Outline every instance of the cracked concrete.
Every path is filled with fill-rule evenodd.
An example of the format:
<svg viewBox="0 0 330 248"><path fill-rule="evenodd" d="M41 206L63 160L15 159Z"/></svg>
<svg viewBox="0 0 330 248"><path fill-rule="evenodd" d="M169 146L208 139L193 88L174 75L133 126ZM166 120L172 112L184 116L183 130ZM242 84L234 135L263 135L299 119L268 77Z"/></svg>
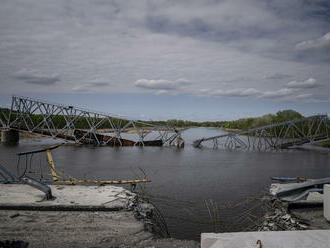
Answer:
<svg viewBox="0 0 330 248"><path fill-rule="evenodd" d="M199 242L170 239L155 239L153 234L145 230L144 222L136 219L132 210L137 195L121 187L107 185L107 186L50 185L53 195L57 198L52 201L41 201L44 195L42 192L27 185L19 184L0 184L0 241L11 240L21 240L29 243L29 248L38 247L45 247L49 248L62 247L88 247L92 248L119 247L154 247L158 248L177 247L200 247Z"/></svg>

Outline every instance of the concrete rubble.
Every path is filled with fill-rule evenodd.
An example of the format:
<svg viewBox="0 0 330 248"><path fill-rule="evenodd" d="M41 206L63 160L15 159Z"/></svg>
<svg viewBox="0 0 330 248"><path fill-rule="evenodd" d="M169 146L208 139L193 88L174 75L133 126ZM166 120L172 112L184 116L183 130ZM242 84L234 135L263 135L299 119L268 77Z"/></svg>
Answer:
<svg viewBox="0 0 330 248"><path fill-rule="evenodd" d="M280 231L289 230L287 231L304 230L330 229L330 223L326 221L323 215L323 195L317 192L312 192L308 194L306 200L301 200L293 202L285 202L280 200L275 197L278 192L297 183L287 183L285 184L272 184L270 188L270 198L266 200L268 201L270 206L267 211L260 226L259 225L258 231Z"/></svg>
<svg viewBox="0 0 330 248"><path fill-rule="evenodd" d="M268 211L264 217L264 220L258 230L259 231L279 231L288 230L292 231L297 230L305 230L309 227L307 225L302 223L299 219L295 217L290 214L289 213L286 206L277 201L274 201L273 204L274 207Z"/></svg>

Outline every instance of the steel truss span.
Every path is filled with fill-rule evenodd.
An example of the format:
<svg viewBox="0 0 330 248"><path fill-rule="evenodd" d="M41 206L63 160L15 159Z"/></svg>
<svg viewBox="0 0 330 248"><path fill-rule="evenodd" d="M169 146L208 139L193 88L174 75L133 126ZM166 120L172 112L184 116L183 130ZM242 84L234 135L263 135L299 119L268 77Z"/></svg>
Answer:
<svg viewBox="0 0 330 248"><path fill-rule="evenodd" d="M213 148L222 147L232 149L241 149L262 150L283 149L304 144L330 140L330 120L328 115L317 115L294 120L265 126L239 132L199 139L194 141L193 145L196 147L200 147L204 144L213 146Z"/></svg>
<svg viewBox="0 0 330 248"><path fill-rule="evenodd" d="M59 138L80 143L101 145L124 146L152 146L171 145L179 134L179 132L173 128L135 120L132 120L106 113L92 111L77 107L51 103L26 97L13 96L10 111L4 109L0 109L0 117L2 128L6 128L13 129L46 135L55 138Z"/></svg>

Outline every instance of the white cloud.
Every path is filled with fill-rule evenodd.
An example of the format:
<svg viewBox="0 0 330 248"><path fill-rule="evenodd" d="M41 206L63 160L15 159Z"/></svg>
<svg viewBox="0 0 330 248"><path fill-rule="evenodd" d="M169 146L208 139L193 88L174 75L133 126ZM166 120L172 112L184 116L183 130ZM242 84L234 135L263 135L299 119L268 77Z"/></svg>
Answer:
<svg viewBox="0 0 330 248"><path fill-rule="evenodd" d="M172 90L178 89L185 86L189 85L190 83L188 80L184 79L179 79L171 81L172 80L157 79L159 80L140 79L133 84L137 87L148 89L157 90L164 90L158 92L163 93L167 91Z"/></svg>
<svg viewBox="0 0 330 248"><path fill-rule="evenodd" d="M269 91L263 92L261 96L259 97L271 99L276 99L285 97L293 95L293 94L295 91L294 89L288 88L284 88L277 90L273 91Z"/></svg>
<svg viewBox="0 0 330 248"><path fill-rule="evenodd" d="M111 83L107 82L104 81L106 80L100 80L102 81L95 80L97 81L91 81L88 83L81 84L74 87L73 88L72 90L77 92L90 93L108 93L107 90L108 87L111 86Z"/></svg>
<svg viewBox="0 0 330 248"><path fill-rule="evenodd" d="M294 97L297 99L307 99L312 97L314 95L312 94L301 94Z"/></svg>
<svg viewBox="0 0 330 248"><path fill-rule="evenodd" d="M166 95L171 94L171 91L167 90L158 90L154 93L157 95Z"/></svg>
<svg viewBox="0 0 330 248"><path fill-rule="evenodd" d="M287 87L292 88L302 88L300 89L307 88L315 88L319 86L317 83L316 79L312 78L310 78L304 81L292 81L287 84Z"/></svg>
<svg viewBox="0 0 330 248"><path fill-rule="evenodd" d="M201 95L212 96L216 96L235 97L245 97L254 96L260 93L261 92L253 88L238 88L236 89L230 89L226 90L218 89L203 89L199 90L199 92Z"/></svg>
<svg viewBox="0 0 330 248"><path fill-rule="evenodd" d="M304 41L298 43L295 47L298 50L330 50L330 32L328 32L328 33L321 37L317 39Z"/></svg>
<svg viewBox="0 0 330 248"><path fill-rule="evenodd" d="M253 88L248 88L246 89L237 89L221 90L217 90L209 93L212 95L219 96L239 97L244 97L251 96L255 95L259 93L259 91Z"/></svg>
<svg viewBox="0 0 330 248"><path fill-rule="evenodd" d="M59 76L55 74L51 75L46 75L36 71L24 69L22 69L14 74L14 78L24 81L26 83L30 84L45 85L47 86L52 85L59 81L61 81L60 80Z"/></svg>

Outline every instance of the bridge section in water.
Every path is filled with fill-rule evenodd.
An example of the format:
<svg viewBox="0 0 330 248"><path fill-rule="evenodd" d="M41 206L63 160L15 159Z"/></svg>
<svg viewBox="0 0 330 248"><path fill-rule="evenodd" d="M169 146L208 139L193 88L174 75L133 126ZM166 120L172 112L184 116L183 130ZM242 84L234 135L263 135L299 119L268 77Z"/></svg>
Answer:
<svg viewBox="0 0 330 248"><path fill-rule="evenodd" d="M51 103L26 97L13 96L10 109L0 108L0 126L4 129L9 129L21 131L25 131L73 141L77 143L118 146L161 146L166 144L170 144L178 137L179 132L173 128L165 126L134 120L127 119L122 117L106 113L92 111L72 106Z"/></svg>
<svg viewBox="0 0 330 248"><path fill-rule="evenodd" d="M203 138L194 141L193 144L196 147L200 147L204 144L209 143L215 148L222 147L233 149L241 148L246 149L266 150L273 149L283 149L304 144L330 140L330 120L328 115L316 115L294 120L265 126L242 131L239 132Z"/></svg>

